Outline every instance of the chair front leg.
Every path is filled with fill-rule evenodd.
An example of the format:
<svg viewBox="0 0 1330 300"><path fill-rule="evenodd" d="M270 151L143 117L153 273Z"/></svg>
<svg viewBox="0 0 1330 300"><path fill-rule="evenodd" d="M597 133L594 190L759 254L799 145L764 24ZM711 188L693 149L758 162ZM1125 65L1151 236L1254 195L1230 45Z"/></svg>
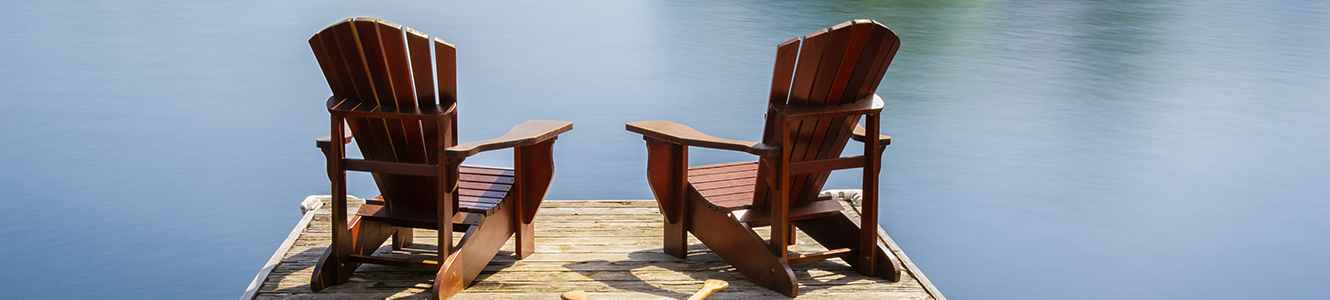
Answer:
<svg viewBox="0 0 1330 300"><path fill-rule="evenodd" d="M346 173L343 163L346 151L343 143L329 143L329 147L322 149L327 160L327 172L331 185L332 204L330 221L331 241L329 247L320 259L311 278L311 289L317 291L330 286L346 282L350 276L355 267L348 261L352 251L352 238L348 226L347 214ZM331 129L335 136L345 131L345 124L341 116L333 115L331 119Z"/></svg>
<svg viewBox="0 0 1330 300"><path fill-rule="evenodd" d="M516 239L515 240L516 255L518 259L523 259L534 253L533 219L550 186L554 172L554 165L552 150L555 137L543 142L528 146L517 147L514 152L515 180L512 193L517 194L514 212L518 215L513 218Z"/></svg>
<svg viewBox="0 0 1330 300"><path fill-rule="evenodd" d="M860 216L860 228L858 236L858 247L859 251L857 256L858 264L855 268L863 274L873 276L877 274L876 266L878 257L870 249L874 249L878 245L877 228L879 175L881 162L880 152L878 152L880 142L878 138L880 129L880 114L869 114L865 116L867 128L866 136L875 138L866 138L864 144L865 161L863 181L862 200ZM876 151L878 155L873 155Z"/></svg>
<svg viewBox="0 0 1330 300"><path fill-rule="evenodd" d="M660 211L664 216L664 252L679 258L685 258L687 254L687 203L686 199L687 171L687 147L679 144L671 143L650 138L646 138L648 153L647 175L649 184L658 203Z"/></svg>
<svg viewBox="0 0 1330 300"><path fill-rule="evenodd" d="M439 187L437 198L437 225L438 235L437 239L438 251L438 261L442 262L454 251L453 230L453 224L452 220L457 210L459 179L460 166L464 159L441 157L436 183Z"/></svg>

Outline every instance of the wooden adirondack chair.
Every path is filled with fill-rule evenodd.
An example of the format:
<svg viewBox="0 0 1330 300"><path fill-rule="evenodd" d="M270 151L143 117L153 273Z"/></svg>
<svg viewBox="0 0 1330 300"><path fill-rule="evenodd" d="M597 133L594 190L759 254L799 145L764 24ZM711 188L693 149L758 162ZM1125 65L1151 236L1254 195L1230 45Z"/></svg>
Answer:
<svg viewBox="0 0 1330 300"><path fill-rule="evenodd" d="M533 253L532 220L553 176L552 146L558 134L571 130L572 123L556 121L526 121L502 136L488 140L457 144L455 46L437 37L432 41L424 34L387 21L368 18L351 18L332 24L308 40L333 93L327 102L333 136L343 137L340 143L332 143L330 137L318 141L326 156L333 197L332 242L319 261L311 280L311 288L316 291L345 282L362 262L438 270L432 290L435 299L449 297L469 285L512 235L516 235L516 257L522 259ZM437 260L409 260L370 256L391 236L395 250L412 242L412 227L439 230ZM383 195L364 204L348 223L345 180L347 170L371 172ZM461 164L465 158L483 151L515 147L515 169L467 166ZM344 147L354 137L365 159L346 159ZM454 243L452 232L465 232L464 237Z"/></svg>
<svg viewBox="0 0 1330 300"><path fill-rule="evenodd" d="M879 134L879 114L883 105L875 91L899 46L899 38L888 28L872 20L853 20L779 44L764 135L761 143L716 138L667 120L626 123L627 130L644 135L648 152L647 177L665 220L664 252L683 259L686 255L687 232L692 234L754 283L792 297L798 295L798 284L789 265L839 257L864 274L899 281L901 265L877 235L878 181L881 154L891 139ZM843 206L836 200L818 195L831 170L863 168L863 203L860 221L842 213ZM759 161L693 167L687 167L689 146L746 152L759 156ZM795 226L829 249L818 253L788 253ZM864 143L864 156L840 157L850 137ZM770 241L762 238L751 228L771 225ZM866 128L858 124L859 117L866 118Z"/></svg>

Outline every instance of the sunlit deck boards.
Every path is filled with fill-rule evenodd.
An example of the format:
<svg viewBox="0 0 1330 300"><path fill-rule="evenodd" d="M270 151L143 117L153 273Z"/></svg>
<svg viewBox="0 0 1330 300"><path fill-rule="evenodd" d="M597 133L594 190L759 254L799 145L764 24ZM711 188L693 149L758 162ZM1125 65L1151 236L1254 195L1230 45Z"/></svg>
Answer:
<svg viewBox="0 0 1330 300"><path fill-rule="evenodd" d="M730 287L713 295L710 299L782 299L786 297L748 282L730 266L694 239L690 238L689 258L683 261L665 254L661 250L661 219L654 201L545 201L535 219L536 254L518 262L512 255L513 244L511 240L478 278L476 283L451 299L558 299L558 294L573 290L585 290L591 299L683 299L699 289L707 278L729 281ZM349 282L316 293L309 290L310 276L319 257L330 242L328 205L313 211L312 219L290 243L290 249L279 249L280 262L274 261L270 272L256 282L242 299L318 299L427 299L434 272L411 269L363 264ZM898 284L860 275L839 259L793 265L802 287L799 299L944 299L890 239L886 237L887 245L907 264L907 272ZM418 230L411 251L401 251L400 255L432 255L435 238L432 231ZM799 235L799 242L789 248L795 252L824 251L804 235ZM379 253L388 253L392 248L384 246ZM764 228L757 231L764 236L768 233Z"/></svg>

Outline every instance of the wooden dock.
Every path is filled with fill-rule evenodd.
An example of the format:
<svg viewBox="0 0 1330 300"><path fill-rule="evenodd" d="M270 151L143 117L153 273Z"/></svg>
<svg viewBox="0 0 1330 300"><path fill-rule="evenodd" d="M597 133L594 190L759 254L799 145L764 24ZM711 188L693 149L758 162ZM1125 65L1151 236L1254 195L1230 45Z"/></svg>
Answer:
<svg viewBox="0 0 1330 300"><path fill-rule="evenodd" d="M655 202L650 200L624 201L544 201L535 219L536 253L524 260L514 260L511 240L481 274L475 283L451 299L559 299L559 294L574 290L586 291L590 299L683 299L700 289L706 279L725 279L731 286L712 295L709 299L788 299L781 295L751 283L697 240L690 237L689 259L681 260L661 252L662 222ZM434 272L413 269L363 264L349 282L317 292L310 291L309 282L315 264L330 242L330 207L327 196L313 196L305 202L316 208L308 211L240 299L428 299ZM799 299L945 299L890 238L880 230L885 242L907 268L900 283L860 275L840 259L792 265L801 285ZM377 255L434 256L434 231L416 229L416 244L403 251L394 251L388 246L381 247ZM791 251L804 253L825 250L800 233L798 242L790 247ZM353 203L349 211L354 212L360 203ZM764 236L769 233L763 228L757 231Z"/></svg>

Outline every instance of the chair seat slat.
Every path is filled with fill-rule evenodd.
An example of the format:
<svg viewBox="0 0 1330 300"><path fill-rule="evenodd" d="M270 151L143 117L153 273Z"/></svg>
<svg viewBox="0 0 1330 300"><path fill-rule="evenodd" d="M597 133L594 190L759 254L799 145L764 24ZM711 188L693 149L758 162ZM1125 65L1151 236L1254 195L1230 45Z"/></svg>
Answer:
<svg viewBox="0 0 1330 300"><path fill-rule="evenodd" d="M464 174L477 174L492 175L512 177L514 173L513 168L490 167L484 166L462 165L459 171Z"/></svg>
<svg viewBox="0 0 1330 300"><path fill-rule="evenodd" d="M508 192L511 188L511 184L504 184L481 182L463 181L459 183L459 189L466 189L491 191Z"/></svg>
<svg viewBox="0 0 1330 300"><path fill-rule="evenodd" d="M689 181L697 190L706 190L720 188L724 188L736 186L752 186L756 179L755 175L754 176L741 177L723 180L707 181Z"/></svg>
<svg viewBox="0 0 1330 300"><path fill-rule="evenodd" d="M742 170L756 169L756 165L751 162L735 162L733 163L727 163L690 167L689 170L689 174L698 175L731 172Z"/></svg>

